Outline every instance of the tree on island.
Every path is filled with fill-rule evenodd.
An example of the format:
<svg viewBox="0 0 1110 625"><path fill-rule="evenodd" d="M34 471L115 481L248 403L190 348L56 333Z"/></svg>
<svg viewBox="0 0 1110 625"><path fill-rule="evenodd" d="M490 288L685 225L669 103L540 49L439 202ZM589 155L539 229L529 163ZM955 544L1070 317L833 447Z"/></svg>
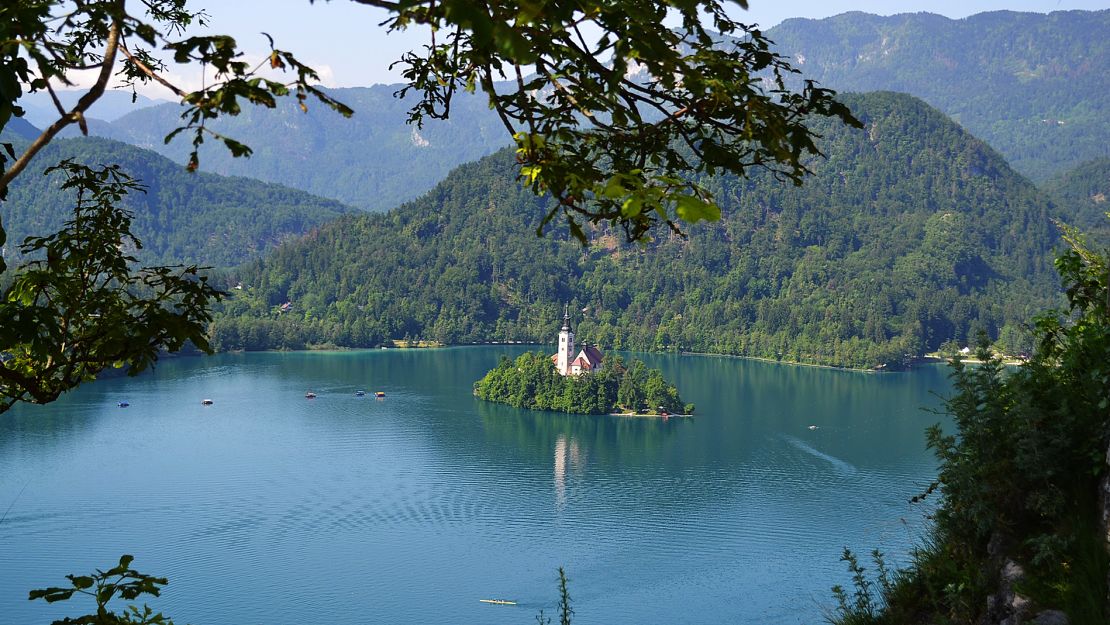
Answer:
<svg viewBox="0 0 1110 625"><path fill-rule="evenodd" d="M474 394L481 399L507 404L519 408L582 414L635 413L650 413L691 414L694 408L693 404L684 404L675 387L667 382L659 370L647 368L643 362L634 359L627 366L621 357L613 355L601 371L575 376L562 376L553 368L550 357L540 352L527 352L512 360L503 356L498 365L474 385Z"/></svg>

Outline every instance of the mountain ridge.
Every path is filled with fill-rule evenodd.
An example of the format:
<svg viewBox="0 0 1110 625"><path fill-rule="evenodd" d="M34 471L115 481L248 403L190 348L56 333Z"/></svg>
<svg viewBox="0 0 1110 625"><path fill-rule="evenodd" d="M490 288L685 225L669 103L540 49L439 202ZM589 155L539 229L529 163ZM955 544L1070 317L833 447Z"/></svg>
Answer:
<svg viewBox="0 0 1110 625"><path fill-rule="evenodd" d="M857 367L900 364L948 340L971 341L979 328L1019 345L1022 324L1059 296L1052 264L1055 207L991 148L918 99L892 92L844 96L866 124L862 132L824 122L820 129L827 158L813 162L815 173L798 189L761 174L747 180L705 179L726 210L720 223L691 225L686 239L665 233L647 247L626 246L604 228L593 230L594 244L584 251L558 226L540 240L533 235L548 202L519 187L510 150L461 167L426 195L385 214L346 216L284 246L231 276L248 287L225 307L213 328L215 342L225 349L298 348L311 344L373 346L392 339L417 338L453 343L517 340L547 342L562 301L589 311L579 323L579 335L612 349L698 351Z"/></svg>
<svg viewBox="0 0 1110 625"><path fill-rule="evenodd" d="M929 13L908 13L885 17L855 11L819 20L791 18L766 31L779 53L792 57L805 78L842 91L900 90L923 98L1003 153L1017 170L1038 182L1083 161L1110 154L1110 42L1099 33L1110 32L1110 10L1098 11L1063 11L1046 14L1000 11L983 13L956 20ZM248 144L256 151L251 159L232 159L221 146L201 148L201 169L227 175L243 175L291 186L366 210L385 211L428 190L455 166L487 155L510 141L482 94L459 94L448 122L431 122L419 130L403 124L410 101L392 97L400 84L328 90L357 111L352 119L343 119L317 106L304 115L293 101L281 101L275 111L247 107L239 117L218 120L214 128ZM163 137L179 123L180 106L166 104L134 111L113 122L93 122L91 132L157 151L179 162L185 161L189 143L180 139L164 146Z"/></svg>
<svg viewBox="0 0 1110 625"><path fill-rule="evenodd" d="M998 10L955 19L929 13L906 13L883 17L854 11L820 20L793 18L767 30L778 52L791 57L806 77L836 90L868 91L882 89L913 93L952 117L971 132L1003 153L1015 169L1036 181L1042 181L1081 162L1110 153L1110 42L1103 34L1110 31L1110 9L1097 11L1058 11L1046 14Z"/></svg>
<svg viewBox="0 0 1110 625"><path fill-rule="evenodd" d="M281 98L274 110L246 106L238 117L216 119L209 127L247 143L255 153L249 158L234 158L217 142L206 143L200 151L200 170L229 175L242 175L297 188L366 210L384 211L430 188L453 167L488 154L509 143L502 126L480 95L460 94L453 103L451 120L428 120L422 129L404 124L412 97L403 101L393 96L399 85L379 85L368 87L327 89L328 93L357 111L349 120L323 107L310 106L304 113L295 98ZM166 145L163 137L180 124L180 105L167 104L134 111L112 123L93 128L92 132L159 152L180 163L186 162L191 146L180 138Z"/></svg>
<svg viewBox="0 0 1110 625"><path fill-rule="evenodd" d="M5 257L18 260L16 244L32 234L40 236L56 230L71 216L76 196L58 189L61 173L43 176L43 169L68 157L91 167L118 163L124 172L139 180L147 189L146 193L132 192L121 204L134 213L133 232L145 245L138 255L145 262L232 265L247 261L285 239L297 235L354 209L333 200L316 197L302 191L246 178L233 178L200 172L190 174L183 167L151 151L104 138L57 139L45 147L10 187L3 224L8 236Z"/></svg>

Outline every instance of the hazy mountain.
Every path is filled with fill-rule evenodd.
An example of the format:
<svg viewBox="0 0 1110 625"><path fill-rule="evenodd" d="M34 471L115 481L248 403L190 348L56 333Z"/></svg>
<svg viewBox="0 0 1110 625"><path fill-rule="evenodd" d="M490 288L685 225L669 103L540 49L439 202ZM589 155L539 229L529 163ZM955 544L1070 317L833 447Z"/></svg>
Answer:
<svg viewBox="0 0 1110 625"><path fill-rule="evenodd" d="M1044 180L1083 161L1110 154L1110 31L1110 10L1040 13L992 12L955 20L928 13L906 14L884 17L855 12L820 20L790 19L767 31L779 52L791 57L804 75L834 89L858 91L891 90L914 94L944 112L1003 154L1016 170L1035 180Z"/></svg>
<svg viewBox="0 0 1110 625"><path fill-rule="evenodd" d="M302 347L306 342L366 346L405 336L456 342L550 339L564 301L588 311L578 325L580 338L611 348L692 350L856 366L895 363L952 339L965 342L980 328L1019 343L1018 326L1059 296L1051 261L1055 236L1052 205L992 149L919 100L897 93L844 96L867 126L861 132L824 120L819 125L828 159L813 162L815 174L799 188L760 174L748 181L726 178L706 181L726 208L720 223L690 227L688 240L664 234L650 247L624 246L604 230L593 231L595 245L585 252L559 228L539 240L532 232L544 215L545 201L520 188L509 150L458 169L426 195L384 215L349 216L326 225L305 239L288 242L237 276L250 287L230 302L216 328L216 340L226 348Z"/></svg>
<svg viewBox="0 0 1110 625"><path fill-rule="evenodd" d="M509 138L482 96L462 94L453 103L450 121L430 121L421 129L404 124L412 98L402 101L393 96L398 86L376 86L368 88L333 89L328 92L357 112L347 120L317 104L302 112L293 98L285 98L274 111L246 105L239 117L218 119L211 127L248 144L255 151L251 158L233 158L221 144L209 141L201 151L201 169L227 175L243 175L291 186L368 210L383 211L428 190L458 164L482 157L507 144ZM179 125L180 106L169 104L136 111L95 132L162 153L179 162L184 162L191 147L188 138L183 136L166 146L163 140L168 132Z"/></svg>
<svg viewBox="0 0 1110 625"><path fill-rule="evenodd" d="M111 140L96 138L57 139L43 149L24 173L15 180L3 208L3 225L7 232L6 258L16 256L18 245L28 235L43 235L57 230L71 216L75 198L73 192L59 190L62 173L43 176L42 170L66 157L91 166L118 163L124 171L145 183L148 192L129 194L124 203L134 214L133 231L145 246L139 257L148 262L188 262L209 265L229 265L246 261L288 238L353 210L333 200L316 197L302 191L245 178L230 178L207 173L190 174L181 166L153 152Z"/></svg>
<svg viewBox="0 0 1110 625"><path fill-rule="evenodd" d="M166 100L154 99L122 90L107 90L89 109L87 117L106 122L111 122L131 112L166 102ZM58 117L58 112L48 92L40 91L22 96L18 103L25 110L24 119L32 124L41 128L53 123ZM74 105L87 92L76 90L57 90L56 93L61 104L68 109Z"/></svg>
<svg viewBox="0 0 1110 625"><path fill-rule="evenodd" d="M25 119L12 117L0 132L0 140L7 141L30 141L37 137L41 131Z"/></svg>
<svg viewBox="0 0 1110 625"><path fill-rule="evenodd" d="M823 20L793 19L768 31L782 53L792 56L806 78L846 91L894 90L915 94L955 118L966 128L999 150L1019 171L1038 181L1082 161L1110 154L1110 37L1110 11L1072 11L1047 14L993 12L956 20L925 13L884 17L852 12ZM213 128L247 142L256 152L251 159L234 159L218 144L206 144L202 152L202 169L216 173L246 176L281 183L368 210L386 210L431 188L454 167L485 155L507 144L509 139L481 95L459 97L452 108L451 120L415 129L403 123L410 103L393 97L398 85L330 91L358 112L348 121L315 105L306 115L290 100L272 111L246 107L239 118L220 120ZM189 149L187 139L164 145L163 137L178 124L181 108L173 103L136 110L108 124L91 121L91 132L152 149L182 163Z"/></svg>

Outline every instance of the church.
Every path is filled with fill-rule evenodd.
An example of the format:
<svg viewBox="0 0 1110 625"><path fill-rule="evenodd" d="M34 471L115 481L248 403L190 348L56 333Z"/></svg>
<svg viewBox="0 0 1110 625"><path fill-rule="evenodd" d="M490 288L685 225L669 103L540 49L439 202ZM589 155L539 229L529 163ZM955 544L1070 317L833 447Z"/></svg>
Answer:
<svg viewBox="0 0 1110 625"><path fill-rule="evenodd" d="M575 376L583 374L587 374L600 369L602 365L603 355L596 347L585 344L580 352L572 358L575 349L574 334L570 327L569 307L566 307L564 313L564 322L559 334L558 352L550 357L557 371L564 376Z"/></svg>

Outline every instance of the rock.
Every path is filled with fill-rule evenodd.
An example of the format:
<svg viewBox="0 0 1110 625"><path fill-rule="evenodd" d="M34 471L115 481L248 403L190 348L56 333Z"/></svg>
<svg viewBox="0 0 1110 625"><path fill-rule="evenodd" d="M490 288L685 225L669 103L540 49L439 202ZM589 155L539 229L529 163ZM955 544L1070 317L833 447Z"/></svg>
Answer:
<svg viewBox="0 0 1110 625"><path fill-rule="evenodd" d="M1031 601L1027 598L1021 595L1014 593L1009 602L1009 608L1012 614L1016 617L1023 617L1029 610L1031 606Z"/></svg>
<svg viewBox="0 0 1110 625"><path fill-rule="evenodd" d="M1033 606L1030 600L1014 591L1014 585L1024 577L1024 571L1023 567L1011 559L1007 559L999 572L999 591L988 599L987 623L996 623L1000 625L1022 625L1029 622L1028 617Z"/></svg>
<svg viewBox="0 0 1110 625"><path fill-rule="evenodd" d="M1041 612L1031 621L1031 625L1069 625L1069 620L1067 616L1064 612L1057 610L1046 610Z"/></svg>
<svg viewBox="0 0 1110 625"><path fill-rule="evenodd" d="M1010 585L1019 580L1024 576L1024 571L1021 566L1012 560L1007 560L1004 565L1001 571L1001 579L1005 585Z"/></svg>

